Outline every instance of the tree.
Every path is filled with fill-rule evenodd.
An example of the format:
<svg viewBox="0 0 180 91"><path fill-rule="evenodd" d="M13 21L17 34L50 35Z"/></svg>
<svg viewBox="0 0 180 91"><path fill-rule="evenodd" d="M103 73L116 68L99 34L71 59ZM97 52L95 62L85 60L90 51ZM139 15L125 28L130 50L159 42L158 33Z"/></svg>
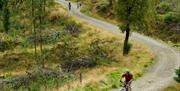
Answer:
<svg viewBox="0 0 180 91"><path fill-rule="evenodd" d="M5 32L8 32L10 23L9 20L10 16L10 12L8 8L8 0L0 0L0 10L2 11L3 19L3 25Z"/></svg>
<svg viewBox="0 0 180 91"><path fill-rule="evenodd" d="M113 10L116 8L114 8L116 1L117 0L108 0L110 8L111 6Z"/></svg>
<svg viewBox="0 0 180 91"><path fill-rule="evenodd" d="M32 29L34 33L35 40L34 40L35 56L35 60L37 63L38 66L40 62L41 63L43 68L44 66L43 52L42 37L43 37L42 34L43 32L41 31L45 29L44 23L45 25L45 21L46 7L46 0L31 0L31 4L32 10L31 9L32 15ZM38 44L41 46L39 46L40 50L40 53L39 57L41 58L39 58L40 60L41 61L37 62L38 55L37 54L37 48ZM37 37L41 38L40 39L40 42L38 43L37 41Z"/></svg>
<svg viewBox="0 0 180 91"><path fill-rule="evenodd" d="M9 10L6 6L3 11L3 25L5 32L8 32L9 30L10 20L9 22L10 14Z"/></svg>
<svg viewBox="0 0 180 91"><path fill-rule="evenodd" d="M0 12L2 10L3 6L3 0L0 0Z"/></svg>
<svg viewBox="0 0 180 91"><path fill-rule="evenodd" d="M32 17L32 28L34 35L35 39L34 40L34 49L35 53L34 54L35 58L35 62L37 62L37 37L36 24L35 10L35 1L33 0L31 0L31 7L32 11L31 9Z"/></svg>
<svg viewBox="0 0 180 91"><path fill-rule="evenodd" d="M40 0L40 4L39 11L40 12L39 17L40 18L39 21L40 25L39 23L40 37L40 50L41 54L40 55L41 59L40 57L42 64L43 68L45 65L43 55L42 51L43 52L42 38L42 30L44 29L43 25L45 24L45 16L46 8L45 10L46 4L46 0Z"/></svg>
<svg viewBox="0 0 180 91"><path fill-rule="evenodd" d="M115 11L115 6L116 0L108 0L109 4L108 7L110 7L110 9L112 12L110 13L114 13Z"/></svg>
<svg viewBox="0 0 180 91"><path fill-rule="evenodd" d="M123 23L120 27L121 30L126 32L126 34L124 42L123 54L125 55L128 54L129 50L129 46L128 42L130 34L130 30L133 28L137 28L136 29L142 25L143 25L144 20L145 16L146 12L147 14L148 4L148 0L119 0L117 1L117 5L116 7L118 19Z"/></svg>

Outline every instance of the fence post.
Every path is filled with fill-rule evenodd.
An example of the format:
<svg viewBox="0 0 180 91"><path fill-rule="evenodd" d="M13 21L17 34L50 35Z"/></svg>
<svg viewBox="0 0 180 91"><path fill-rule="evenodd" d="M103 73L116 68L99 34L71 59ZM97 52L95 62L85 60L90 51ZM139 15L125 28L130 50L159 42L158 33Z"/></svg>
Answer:
<svg viewBox="0 0 180 91"><path fill-rule="evenodd" d="M80 84L82 84L82 73L81 71L79 75L80 79Z"/></svg>

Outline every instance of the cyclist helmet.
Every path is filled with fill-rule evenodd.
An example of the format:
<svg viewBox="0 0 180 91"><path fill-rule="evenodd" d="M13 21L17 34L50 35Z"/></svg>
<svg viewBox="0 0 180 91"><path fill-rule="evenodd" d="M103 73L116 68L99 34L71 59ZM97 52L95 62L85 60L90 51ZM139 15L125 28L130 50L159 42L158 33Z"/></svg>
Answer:
<svg viewBox="0 0 180 91"><path fill-rule="evenodd" d="M130 73L130 70L129 69L125 69L125 73Z"/></svg>

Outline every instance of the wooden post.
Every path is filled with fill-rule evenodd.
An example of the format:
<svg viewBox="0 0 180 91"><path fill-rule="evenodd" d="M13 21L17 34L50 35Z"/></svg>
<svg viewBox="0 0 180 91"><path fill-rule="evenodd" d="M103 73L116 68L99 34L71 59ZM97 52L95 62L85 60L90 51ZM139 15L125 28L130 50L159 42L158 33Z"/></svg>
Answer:
<svg viewBox="0 0 180 91"><path fill-rule="evenodd" d="M81 71L79 75L80 79L80 84L82 84L82 73Z"/></svg>

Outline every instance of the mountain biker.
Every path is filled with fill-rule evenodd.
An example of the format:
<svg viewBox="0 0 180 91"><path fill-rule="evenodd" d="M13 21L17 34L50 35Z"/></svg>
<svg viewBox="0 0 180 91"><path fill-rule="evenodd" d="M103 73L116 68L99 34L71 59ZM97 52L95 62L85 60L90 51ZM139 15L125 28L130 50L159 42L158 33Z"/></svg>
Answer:
<svg viewBox="0 0 180 91"><path fill-rule="evenodd" d="M79 0L77 0L77 8L79 8Z"/></svg>
<svg viewBox="0 0 180 91"><path fill-rule="evenodd" d="M130 87L131 84L133 79L133 74L131 74L129 70L125 70L127 71L122 75L122 78L125 78L124 85L125 86L129 86ZM130 89L129 87L130 91L131 91L131 87Z"/></svg>
<svg viewBox="0 0 180 91"><path fill-rule="evenodd" d="M81 0L77 0L77 8L80 8L82 5L82 1Z"/></svg>
<svg viewBox="0 0 180 91"><path fill-rule="evenodd" d="M71 2L69 2L68 6L69 8L69 12L71 9Z"/></svg>
<svg viewBox="0 0 180 91"><path fill-rule="evenodd" d="M79 2L79 7L83 6L82 5L82 1Z"/></svg>

